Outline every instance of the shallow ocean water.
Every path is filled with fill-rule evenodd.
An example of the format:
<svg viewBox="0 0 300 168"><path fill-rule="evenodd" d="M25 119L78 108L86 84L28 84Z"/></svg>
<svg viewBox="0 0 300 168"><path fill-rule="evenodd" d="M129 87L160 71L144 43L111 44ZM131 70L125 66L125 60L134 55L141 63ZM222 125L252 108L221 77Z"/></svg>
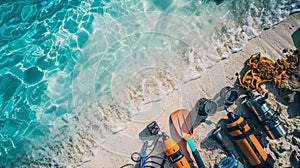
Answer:
<svg viewBox="0 0 300 168"><path fill-rule="evenodd" d="M144 106L152 102L161 100L164 96L178 89L179 85L200 77L203 72L221 60L242 49L248 40L257 36L264 29L268 29L285 19L290 13L299 11L300 2L296 0L277 0L265 1L261 0L237 1L232 0L216 1L175 1L143 0L119 1L108 0L64 1L60 0L50 1L30 0L32 1L18 1L0 2L0 96L0 166L9 167L31 167L35 166L50 167L76 167L92 157L93 149L104 141L106 134L115 133L123 129L126 122Z"/></svg>

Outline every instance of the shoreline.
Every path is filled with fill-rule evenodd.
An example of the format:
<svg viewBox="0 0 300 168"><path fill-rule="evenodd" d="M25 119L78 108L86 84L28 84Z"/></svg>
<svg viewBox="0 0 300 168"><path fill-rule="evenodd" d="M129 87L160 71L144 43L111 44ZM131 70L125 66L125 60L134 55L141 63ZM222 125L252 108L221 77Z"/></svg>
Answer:
<svg viewBox="0 0 300 168"><path fill-rule="evenodd" d="M234 86L236 79L235 73L239 72L243 69L245 61L253 54L259 51L265 56L270 58L276 60L283 55L282 50L286 48L296 48L291 36L300 26L300 13L293 13L284 21L267 30L263 30L259 36L248 41L243 49L236 53L232 54L229 58L222 60L212 67L206 70L202 77L184 84L178 89L166 96L163 101L152 103L149 108L159 116L155 119L163 131L169 133L169 128L168 119L170 114L177 109L182 108L192 109L198 99L202 97L211 98L215 97L224 86ZM85 163L80 167L84 168L115 167L119 167L128 163L133 163L130 158L131 152L139 151L142 146L142 142L138 138L139 132L149 124L152 120L141 122L135 122L134 117L131 122L127 123L126 129L116 134L106 138L106 142L102 143L91 161ZM220 123L220 119L227 119L225 110L217 112L214 116L207 117L206 122L195 128L193 138L203 160L207 167L212 167L217 163L225 156L225 152L215 141L208 137L212 130ZM277 166L284 167L292 166L290 159L285 159L296 149L295 145L285 144L293 138L288 137L277 140L270 140L265 150L275 158ZM286 123L290 134L295 129L300 129L300 116L292 118L285 116L290 116L285 105L279 103L283 111L280 119ZM269 99L271 104L275 106L277 102L275 97L272 93ZM281 148L285 151L278 157L276 152L273 148ZM289 146L288 151L284 147L287 145ZM240 112L238 107L235 111ZM137 118L140 116L133 116Z"/></svg>

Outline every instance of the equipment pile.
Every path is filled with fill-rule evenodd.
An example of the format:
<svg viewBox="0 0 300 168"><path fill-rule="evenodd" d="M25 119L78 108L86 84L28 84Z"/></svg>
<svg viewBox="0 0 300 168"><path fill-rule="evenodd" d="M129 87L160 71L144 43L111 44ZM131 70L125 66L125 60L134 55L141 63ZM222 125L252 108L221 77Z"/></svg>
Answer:
<svg viewBox="0 0 300 168"><path fill-rule="evenodd" d="M170 121L176 133L176 137L180 137L188 145L191 152L195 162L199 168L205 168L205 165L192 139L193 129L206 120L207 116L213 115L218 111L226 110L227 114L226 122L223 127L219 126L211 132L211 137L218 142L224 149L228 155L217 164L215 166L219 168L242 168L246 167L265 168L273 168L275 161L271 155L266 152L255 132L244 116L242 116L235 111L228 111L229 106L233 105L239 97L238 89L227 86L220 91L219 96L215 100L204 98L199 99L192 110L184 109L179 109L170 114ZM300 52L296 50L286 54L286 59L279 59L275 62L269 58L265 57L259 52L252 55L246 62L246 71L242 76L237 78L237 85L245 89L246 100L240 105L245 105L251 114L256 118L257 122L269 139L274 140L288 136L288 130L285 125L281 121L276 110L273 110L267 100L267 94L263 97L264 93L261 84L267 82L272 82L277 88L292 91L300 92ZM137 163L125 165L123 167L131 166L135 168L151 168L157 166L163 167L168 164L168 167L181 168L189 168L194 166L190 159L181 151L187 147L181 145L165 133L161 132L155 120L147 126L146 131L155 137L154 149L160 137L164 148L164 157L151 156L152 150L147 156L146 151L149 142L144 140L144 144L140 153L134 152L138 159L131 159ZM226 127L228 137L235 145L237 156L224 142L224 137L220 132L224 131ZM153 159L161 160L161 162L154 161ZM224 108L220 110L223 105Z"/></svg>

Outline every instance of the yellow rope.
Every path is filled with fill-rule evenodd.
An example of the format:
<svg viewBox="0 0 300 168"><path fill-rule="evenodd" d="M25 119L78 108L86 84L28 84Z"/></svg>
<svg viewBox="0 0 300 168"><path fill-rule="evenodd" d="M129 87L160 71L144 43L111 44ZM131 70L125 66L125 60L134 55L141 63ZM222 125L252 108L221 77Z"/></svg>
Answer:
<svg viewBox="0 0 300 168"><path fill-rule="evenodd" d="M259 52L254 54L246 61L247 68L246 72L241 76L236 77L238 82L237 81L238 86L240 86L244 88L248 91L249 90L255 89L260 93L264 92L263 91L260 85L265 82L273 81L274 85L280 88L280 85L283 80L288 80L289 78L289 74L291 74L296 71L300 71L299 58L299 54L289 54L287 55L287 59L279 59L275 62L272 60L264 56Z"/></svg>

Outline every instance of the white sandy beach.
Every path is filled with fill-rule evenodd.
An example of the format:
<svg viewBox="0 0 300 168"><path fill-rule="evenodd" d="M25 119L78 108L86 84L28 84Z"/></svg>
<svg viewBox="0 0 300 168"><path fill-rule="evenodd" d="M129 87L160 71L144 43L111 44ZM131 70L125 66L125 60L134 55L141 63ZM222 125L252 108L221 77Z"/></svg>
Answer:
<svg viewBox="0 0 300 168"><path fill-rule="evenodd" d="M145 112L135 115L127 125L126 129L114 135L109 136L106 140L100 147L92 160L82 165L81 168L116 168L129 163L133 163L130 158L131 152L139 151L142 146L142 141L138 139L138 135L151 121L156 120L162 131L169 133L169 116L174 111L181 108L192 109L199 98L205 97L210 99L216 96L224 86L234 86L236 81L236 73L241 71L244 67L244 62L253 54L257 52L261 52L263 56L269 57L275 60L283 56L283 49L288 48L296 49L294 42L291 35L300 27L300 12L290 16L284 21L270 29L264 31L257 37L247 42L243 50L233 54L228 58L218 63L203 74L201 78L182 84L179 89L166 96L163 100L147 105ZM275 96L277 92L271 91L268 100L274 108L278 103L282 110L282 112L280 116L281 120L288 129L288 134L286 137L274 140L266 138L263 143L267 152L276 160L275 167L300 167L300 153L298 152L300 147L300 138L293 135L294 130L300 130L300 98L298 96L293 103L287 103ZM214 116L209 116L205 123L201 123L194 131L193 138L206 167L214 167L226 154L220 145L209 137L210 132L219 124L225 123L219 120L227 118L225 109L217 112ZM230 109L237 113L246 115L245 108L235 105ZM228 142L229 146L234 143Z"/></svg>

